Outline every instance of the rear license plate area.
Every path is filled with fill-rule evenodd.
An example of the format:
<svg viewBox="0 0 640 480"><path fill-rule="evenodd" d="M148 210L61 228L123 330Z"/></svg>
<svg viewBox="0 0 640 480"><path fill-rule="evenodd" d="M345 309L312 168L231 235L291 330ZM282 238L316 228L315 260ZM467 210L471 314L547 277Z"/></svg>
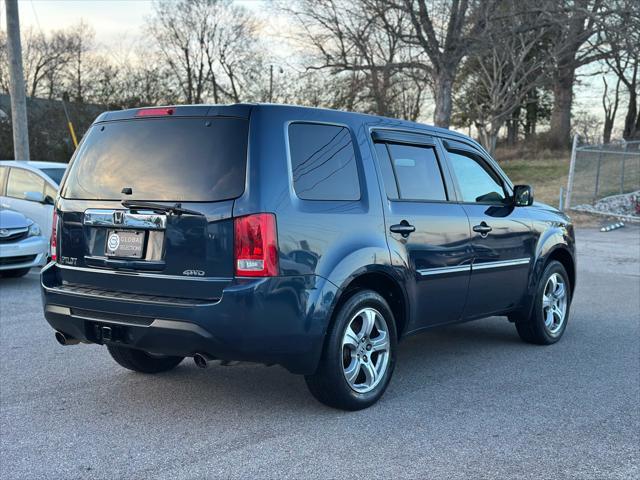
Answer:
<svg viewBox="0 0 640 480"><path fill-rule="evenodd" d="M146 231L130 230L112 230L107 231L105 247L105 254L107 257L130 258L143 258L146 235Z"/></svg>

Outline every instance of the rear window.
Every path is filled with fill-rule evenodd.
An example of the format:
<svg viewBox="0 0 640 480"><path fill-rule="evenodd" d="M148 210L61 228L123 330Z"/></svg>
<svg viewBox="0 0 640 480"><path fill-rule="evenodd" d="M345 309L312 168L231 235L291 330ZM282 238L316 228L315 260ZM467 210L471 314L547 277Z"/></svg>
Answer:
<svg viewBox="0 0 640 480"><path fill-rule="evenodd" d="M294 189L299 198L309 200L360 200L360 189L354 149L349 130L345 127L321 124L303 123L294 123L289 126L289 141Z"/></svg>
<svg viewBox="0 0 640 480"><path fill-rule="evenodd" d="M65 172L66 168L41 168L43 169L39 169L44 173L56 183L59 185L61 182Z"/></svg>
<svg viewBox="0 0 640 480"><path fill-rule="evenodd" d="M93 125L83 142L72 164L62 192L63 198L113 200L130 199L154 201L217 201L239 197L244 192L248 127L248 120L232 118L156 118L127 120ZM122 195L123 188L132 188L132 195Z"/></svg>

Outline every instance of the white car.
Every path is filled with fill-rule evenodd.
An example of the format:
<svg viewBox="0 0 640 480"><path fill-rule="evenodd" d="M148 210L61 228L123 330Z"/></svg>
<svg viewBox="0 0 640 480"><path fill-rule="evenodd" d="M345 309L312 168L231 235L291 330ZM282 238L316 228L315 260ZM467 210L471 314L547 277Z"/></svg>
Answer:
<svg viewBox="0 0 640 480"><path fill-rule="evenodd" d="M45 265L49 250L49 240L43 236L40 228L34 221L15 211L2 208L0 212L0 276L7 277L18 277L27 274L30 268Z"/></svg>
<svg viewBox="0 0 640 480"><path fill-rule="evenodd" d="M57 193L59 185L66 170L67 164L53 162L31 161L0 161L0 207L18 211L38 224L42 230L44 236L48 238L51 233L53 206Z"/></svg>

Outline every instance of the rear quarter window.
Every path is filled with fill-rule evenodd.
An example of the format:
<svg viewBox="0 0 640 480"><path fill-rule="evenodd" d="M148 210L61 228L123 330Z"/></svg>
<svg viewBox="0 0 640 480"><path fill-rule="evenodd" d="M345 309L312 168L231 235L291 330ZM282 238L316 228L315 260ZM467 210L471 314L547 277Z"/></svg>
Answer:
<svg viewBox="0 0 640 480"><path fill-rule="evenodd" d="M360 199L360 186L355 151L350 132L348 128L342 126L308 123L292 123L288 130L292 172L294 190L299 198L307 200L331 200L354 201Z"/></svg>

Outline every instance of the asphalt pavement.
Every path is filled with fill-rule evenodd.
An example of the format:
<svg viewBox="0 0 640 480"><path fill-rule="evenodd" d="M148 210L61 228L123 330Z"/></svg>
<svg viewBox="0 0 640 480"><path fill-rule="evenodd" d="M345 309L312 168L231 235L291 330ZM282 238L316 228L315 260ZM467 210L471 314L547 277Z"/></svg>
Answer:
<svg viewBox="0 0 640 480"><path fill-rule="evenodd" d="M149 377L124 370L112 361L105 348L95 345L59 346L42 315L37 272L20 279L0 279L0 478L29 478L269 478L578 478L589 479L640 478L640 229L631 226L610 233L579 229L578 286L567 331L560 343L545 348L521 343L512 324L499 317L437 329L402 342L395 375L383 399L372 408L351 414L324 407L308 394L302 377L291 375L281 368L244 364L199 370L189 358L172 372Z"/></svg>

